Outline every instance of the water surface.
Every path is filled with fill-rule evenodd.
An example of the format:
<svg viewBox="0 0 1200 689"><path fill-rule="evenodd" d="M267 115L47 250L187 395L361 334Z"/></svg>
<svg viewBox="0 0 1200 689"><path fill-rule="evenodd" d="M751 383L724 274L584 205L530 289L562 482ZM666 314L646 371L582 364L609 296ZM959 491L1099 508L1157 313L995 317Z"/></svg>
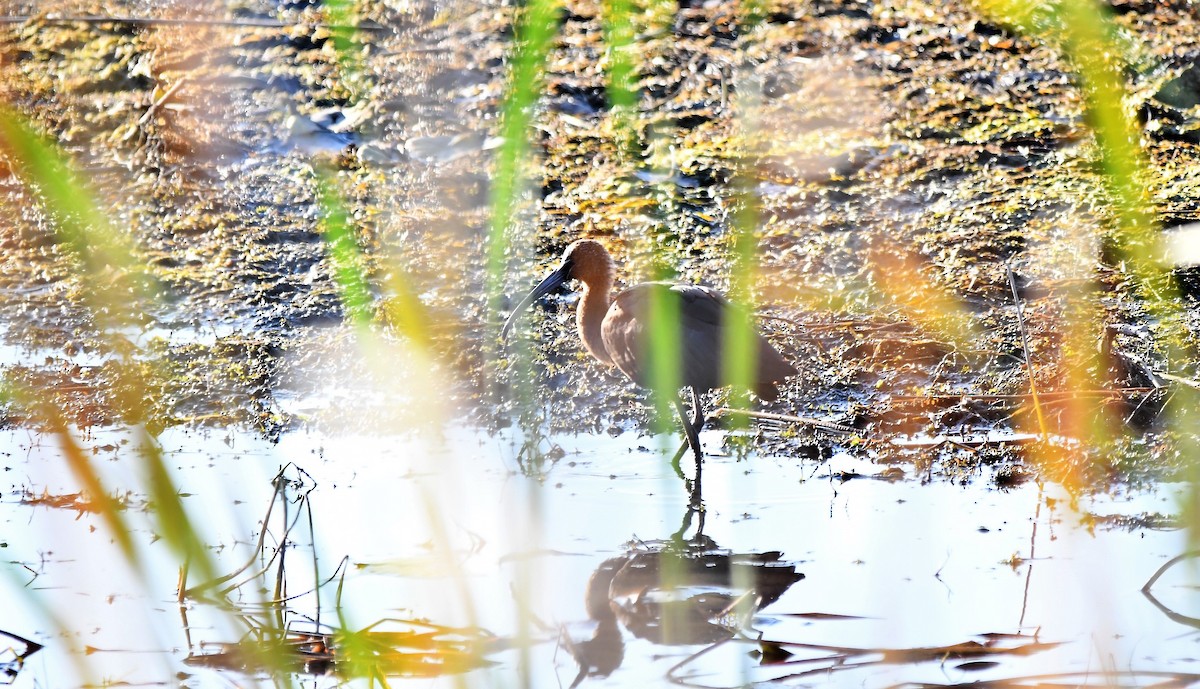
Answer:
<svg viewBox="0 0 1200 689"><path fill-rule="evenodd" d="M774 680L796 685L889 686L909 683L938 685L1064 674L1068 683L1151 684L1156 673L1198 673L1194 629L1157 609L1139 590L1162 563L1186 550L1182 531L1154 528L1150 515L1175 513L1179 485L1083 499L1073 508L1060 488L1029 483L1001 492L984 473L958 483L884 479L883 468L841 454L824 463L765 456L707 458L704 488L707 512L688 518L687 496L654 437L554 436L566 454L538 480L516 473L512 438L450 429L437 439L416 434L344 435L291 432L275 444L235 430L175 431L160 438L177 483L221 570L232 571L254 555L276 472L291 462L304 470L284 472L304 484L291 492L290 518L306 507L295 498L308 490L312 529L306 511L290 533L284 576L289 594L287 622L298 631L336 622L338 580L346 627L362 628L388 617L486 631L496 636L483 657L492 664L459 675L423 680L435 684L568 686L581 671L570 650L599 665L585 683L618 686L674 681L702 687ZM53 438L19 428L2 434L8 489L1 504L9 576L3 590L4 630L46 645L19 670L14 686L145 685L224 686L272 682L185 661L191 655L216 653L248 630L216 606L175 600L179 563L147 526L136 455L124 432L94 432L86 441L113 491L126 497L147 581L132 573L97 515L47 502L77 492ZM598 569L647 564L673 537L722 567L726 556L760 555L770 572L745 599L746 575L688 580L680 591L664 590L653 577L611 588L611 615L586 604L590 580ZM1186 615L1195 601L1187 562L1158 580L1153 592L1169 610ZM261 587L274 587L279 566L260 559L231 598L246 610L256 610ZM710 613L669 621L655 605L674 599ZM268 524L267 551L278 546L284 509L277 507ZM314 567L324 581L345 557L344 575L312 595ZM336 677L299 674L300 686L334 686ZM754 612L752 599L774 585L766 605ZM720 433L708 431L705 441L717 448Z"/></svg>

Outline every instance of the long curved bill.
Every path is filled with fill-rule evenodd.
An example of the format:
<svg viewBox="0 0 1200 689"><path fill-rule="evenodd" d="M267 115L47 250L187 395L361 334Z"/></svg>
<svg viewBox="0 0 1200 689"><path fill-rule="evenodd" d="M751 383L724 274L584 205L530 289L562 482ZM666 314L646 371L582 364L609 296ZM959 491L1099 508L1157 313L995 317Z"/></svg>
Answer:
<svg viewBox="0 0 1200 689"><path fill-rule="evenodd" d="M570 279L571 265L565 261L558 269L548 275L530 292L525 296L519 304L515 307L506 321L501 331L501 339L506 341L510 330L516 320L526 309L540 298L554 290Z"/></svg>

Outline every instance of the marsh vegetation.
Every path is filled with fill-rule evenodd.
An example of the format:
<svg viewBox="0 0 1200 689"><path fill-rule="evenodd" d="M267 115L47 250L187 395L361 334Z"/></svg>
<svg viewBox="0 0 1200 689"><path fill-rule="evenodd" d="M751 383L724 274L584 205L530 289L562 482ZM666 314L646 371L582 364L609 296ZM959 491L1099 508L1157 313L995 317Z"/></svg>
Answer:
<svg viewBox="0 0 1200 689"><path fill-rule="evenodd" d="M776 3L229 1L12 2L0 5L0 389L4 585L0 591L0 679L18 686L447 684L544 686L670 682L683 685L1186 686L1200 681L1192 646L1196 482L1200 243L1200 26L1190 2L1051 3L782 0ZM690 496L670 463L678 444L672 305L662 305L647 350L654 376L645 390L586 355L572 324L576 295L547 294L504 343L499 329L519 300L577 238L598 238L623 266L622 286L652 279L713 286L749 310L730 330L725 362L735 380L751 380L748 332L761 331L798 371L769 403L722 388L706 396L704 491Z"/></svg>

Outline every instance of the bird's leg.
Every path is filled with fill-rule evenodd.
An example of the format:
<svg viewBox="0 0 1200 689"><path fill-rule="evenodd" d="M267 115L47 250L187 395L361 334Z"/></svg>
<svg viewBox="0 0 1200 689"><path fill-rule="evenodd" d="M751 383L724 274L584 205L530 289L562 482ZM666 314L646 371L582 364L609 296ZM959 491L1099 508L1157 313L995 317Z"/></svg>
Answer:
<svg viewBox="0 0 1200 689"><path fill-rule="evenodd" d="M699 434L703 428L705 420L700 394L695 387L691 387L691 392L694 417L692 421L693 432L692 436L695 440L693 447L695 458L695 479L694 490L691 496L691 507L703 513L703 506L701 490L701 476L703 464L703 453L699 438Z"/></svg>
<svg viewBox="0 0 1200 689"><path fill-rule="evenodd" d="M693 414L689 417L681 399L674 400L687 440L687 444L694 452L696 469L694 482L685 479L685 484L691 495L691 506L696 509L702 509L701 488L701 478L703 459L703 453L699 437L699 433L703 426L704 420L703 408L698 391L692 387L692 396ZM679 463L685 448L681 447L672 462L673 467L678 475L683 476Z"/></svg>
<svg viewBox="0 0 1200 689"><path fill-rule="evenodd" d="M686 482L688 480L682 471L681 466L681 459L690 447L690 441L685 438L671 460L671 466L678 477Z"/></svg>
<svg viewBox="0 0 1200 689"><path fill-rule="evenodd" d="M697 510L689 506L684 516L683 522L678 530L672 535L670 539L675 547L682 549L685 543L684 535L691 526L693 518Z"/></svg>
<svg viewBox="0 0 1200 689"><path fill-rule="evenodd" d="M687 438L687 442L673 458L672 465L676 472L683 480L691 498L690 503L690 508L699 508L700 504L699 488L700 484L700 463L699 459L701 455L699 438L692 419L688 416L687 411L681 400L676 398L674 402ZM695 481L687 479L680 467L680 461L688 445L692 448L697 457L697 468Z"/></svg>
<svg viewBox="0 0 1200 689"><path fill-rule="evenodd" d="M687 443L692 449L696 457L697 465L697 476L699 473L699 466L702 456L702 452L698 433L698 429L693 418L690 418L684 405L681 400L677 399L673 401L679 416L687 439ZM673 463L678 473L679 470L678 463L681 458L682 453L678 453Z"/></svg>
<svg viewBox="0 0 1200 689"><path fill-rule="evenodd" d="M674 546L681 549L685 547L689 541L695 541L702 538L704 529L706 512L702 509L689 505L679 529L671 536L671 540ZM691 539L685 539L684 536L689 528L691 528L693 519L697 513L699 516L699 523L696 532Z"/></svg>
<svg viewBox="0 0 1200 689"><path fill-rule="evenodd" d="M687 480L682 471L680 463L683 456L689 448L699 448L699 433L702 429L705 419L702 415L698 415L697 411L702 409L699 402L699 397L693 388L693 413L690 418L680 400L675 401L676 406L686 437L673 457L671 465L678 477ZM698 464L702 450L695 449Z"/></svg>
<svg viewBox="0 0 1200 689"><path fill-rule="evenodd" d="M673 400L683 428L686 437L685 441L673 458L671 464L677 475L687 483L690 483L682 471L680 464L682 457L688 448L695 448L699 447L699 440L698 435L695 431L686 409L681 400L677 398Z"/></svg>

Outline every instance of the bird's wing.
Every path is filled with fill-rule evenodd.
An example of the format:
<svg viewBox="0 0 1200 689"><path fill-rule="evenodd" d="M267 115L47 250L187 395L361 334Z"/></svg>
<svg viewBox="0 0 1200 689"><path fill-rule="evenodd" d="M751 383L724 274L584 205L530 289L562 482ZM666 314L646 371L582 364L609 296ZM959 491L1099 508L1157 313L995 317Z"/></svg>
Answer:
<svg viewBox="0 0 1200 689"><path fill-rule="evenodd" d="M601 337L610 360L629 378L640 384L645 384L642 374L645 358L642 353L642 344L647 336L647 324L642 314L646 313L649 300L647 285L639 285L619 293L609 306L601 326Z"/></svg>
<svg viewBox="0 0 1200 689"><path fill-rule="evenodd" d="M731 307L729 301L720 293L710 287L699 285L671 285L670 290L681 297L681 306L682 320L686 325L690 320L696 328L702 324L714 326L719 329L723 325L727 312Z"/></svg>
<svg viewBox="0 0 1200 689"><path fill-rule="evenodd" d="M647 363L650 357L647 345L652 335L650 304L654 297L669 299L678 310L680 347L677 356L671 359L679 365L678 381L681 386L691 386L703 392L727 383L723 375L723 328L734 306L721 294L708 287L693 285L672 285L665 283L643 283L624 291L613 300L603 322L601 334L605 347L613 362L621 371L640 385L649 386L654 382L647 376ZM761 334L757 334L757 372L751 387L761 397L772 400L776 394L775 384L797 372Z"/></svg>
<svg viewBox="0 0 1200 689"><path fill-rule="evenodd" d="M671 289L680 293L684 299L685 327L696 327L695 322L703 323L706 327L710 324L715 324L718 332L725 320L734 309L740 310L739 306L731 303L721 294L710 288L701 286L676 286ZM798 372L771 344L756 328L755 332L757 367L752 387L759 396L768 399L774 399L773 385ZM726 380L719 378L721 384L725 384Z"/></svg>
<svg viewBox="0 0 1200 689"><path fill-rule="evenodd" d="M697 285L674 285L670 290L680 296L681 352L681 365L684 384L691 386L701 393L724 384L722 373L724 363L723 347L725 335L723 329L728 319L731 305L723 295L711 288Z"/></svg>
<svg viewBox="0 0 1200 689"><path fill-rule="evenodd" d="M679 356L671 358L680 366L678 373L680 385L691 385L703 392L717 385L721 363L721 330L728 303L719 293L707 287L658 283L643 283L624 291L616 297L610 306L602 326L602 337L608 354L620 370L636 382L647 387L653 382L646 377L646 363L651 355L647 348L653 329L650 303L655 298L667 299L678 315Z"/></svg>

